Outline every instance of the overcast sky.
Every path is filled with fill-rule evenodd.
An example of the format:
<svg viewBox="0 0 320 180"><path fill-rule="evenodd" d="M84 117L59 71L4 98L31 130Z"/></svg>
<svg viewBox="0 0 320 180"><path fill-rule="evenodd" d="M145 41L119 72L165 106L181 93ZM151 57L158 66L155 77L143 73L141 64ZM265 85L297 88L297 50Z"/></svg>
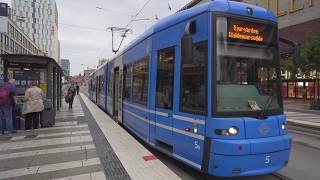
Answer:
<svg viewBox="0 0 320 180"><path fill-rule="evenodd" d="M130 20L130 15L135 15L148 0L56 0L59 13L59 38L61 45L61 58L65 58L70 59L71 65L71 75L79 74L84 69L91 66L97 65L98 59L103 58L111 58L113 55L111 47L111 33L105 31L106 28L111 26L124 27ZM128 35L123 44L124 46L137 37L158 20L154 19L157 15L160 19L174 13L191 0L151 0L141 12L137 19L148 18L151 20L137 21L133 22L130 27L133 31L133 33ZM115 37L116 41L114 45L118 45L121 36L118 33ZM98 30L89 29L84 27L90 27ZM171 12L168 7L168 3L172 9Z"/></svg>
<svg viewBox="0 0 320 180"><path fill-rule="evenodd" d="M130 20L132 15L136 14L148 0L56 0L59 14L59 26L60 54L61 58L69 59L71 64L71 75L76 75L78 74L88 67L93 67L97 65L99 59L104 58L109 58L113 57L111 46L111 32L106 32L106 28L111 26L124 27ZM136 38L148 28L158 21L154 18L157 16L161 19L172 14L191 0L150 0L150 1L141 12L137 19L148 18L151 20L135 21L129 27L134 31L125 38L122 48ZM115 45L118 45L120 39L120 35L116 33L115 38ZM0 0L1 1L10 3L10 0ZM170 11L168 7L168 3L172 10Z"/></svg>

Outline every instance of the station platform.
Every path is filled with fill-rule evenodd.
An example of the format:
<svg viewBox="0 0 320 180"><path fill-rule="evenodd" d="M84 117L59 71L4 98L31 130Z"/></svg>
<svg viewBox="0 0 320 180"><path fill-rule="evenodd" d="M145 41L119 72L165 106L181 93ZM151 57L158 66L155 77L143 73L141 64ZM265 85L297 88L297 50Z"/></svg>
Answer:
<svg viewBox="0 0 320 180"><path fill-rule="evenodd" d="M306 101L299 99L284 99L284 112L287 116L287 118L288 122L294 125L299 125L314 128L320 129L320 110L310 110L310 101Z"/></svg>
<svg viewBox="0 0 320 180"><path fill-rule="evenodd" d="M71 179L80 180L84 179L92 180L115 179L182 179L172 171L125 130L114 121L104 112L88 99L84 94L75 97L73 109L69 110L65 102L62 107L57 113L56 118L56 123L54 127L34 130L28 132L21 130L14 134L4 135L0 136L0 179L42 180L46 179L63 180Z"/></svg>

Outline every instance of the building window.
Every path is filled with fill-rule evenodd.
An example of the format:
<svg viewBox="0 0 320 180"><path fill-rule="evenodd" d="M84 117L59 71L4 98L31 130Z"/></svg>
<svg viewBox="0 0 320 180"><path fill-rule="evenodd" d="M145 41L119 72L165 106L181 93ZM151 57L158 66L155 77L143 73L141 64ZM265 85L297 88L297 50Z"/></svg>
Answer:
<svg viewBox="0 0 320 180"><path fill-rule="evenodd" d="M157 77L156 98L156 107L159 108L172 109L173 105L173 96L174 76L174 59L175 51L174 47L173 47L161 50L158 51L157 73Z"/></svg>
<svg viewBox="0 0 320 180"><path fill-rule="evenodd" d="M10 43L10 52L13 53L14 51L14 42L11 38Z"/></svg>
<svg viewBox="0 0 320 180"><path fill-rule="evenodd" d="M182 57L181 69L181 73L180 103L180 112L192 113L201 115L205 115L207 112L207 58L207 49L208 49L207 45L207 41L203 41L193 45L193 49L192 58L186 58ZM183 51L186 49L182 49L182 55L184 54Z"/></svg>
<svg viewBox="0 0 320 180"><path fill-rule="evenodd" d="M10 24L9 28L10 34L10 35L13 39L14 35L14 27Z"/></svg>
<svg viewBox="0 0 320 180"><path fill-rule="evenodd" d="M127 99L131 99L131 93L132 85L131 87L132 73L132 66L131 64L124 66L124 82L125 80L124 85L124 98Z"/></svg>
<svg viewBox="0 0 320 180"><path fill-rule="evenodd" d="M133 101L134 101L141 104L147 104L148 90L148 63L149 57L147 57L135 63L133 69L133 88L132 97Z"/></svg>

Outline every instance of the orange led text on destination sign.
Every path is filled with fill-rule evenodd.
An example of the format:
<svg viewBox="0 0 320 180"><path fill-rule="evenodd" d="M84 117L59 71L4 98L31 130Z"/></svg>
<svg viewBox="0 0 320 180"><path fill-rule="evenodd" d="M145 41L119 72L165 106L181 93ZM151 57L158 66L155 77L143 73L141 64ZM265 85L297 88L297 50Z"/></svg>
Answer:
<svg viewBox="0 0 320 180"><path fill-rule="evenodd" d="M260 35L260 31L257 29L252 27L248 27L239 25L233 25L231 31L228 32L228 37L234 39L247 40L252 41L261 42L263 41L263 37L264 36Z"/></svg>

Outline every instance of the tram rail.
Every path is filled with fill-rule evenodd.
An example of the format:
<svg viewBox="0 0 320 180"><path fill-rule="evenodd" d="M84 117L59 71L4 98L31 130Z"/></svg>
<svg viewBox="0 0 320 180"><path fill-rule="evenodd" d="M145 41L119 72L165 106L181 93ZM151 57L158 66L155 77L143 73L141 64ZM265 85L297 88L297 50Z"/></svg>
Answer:
<svg viewBox="0 0 320 180"><path fill-rule="evenodd" d="M274 178L275 177L280 180L293 180L293 179L279 173L273 173L271 174Z"/></svg>

